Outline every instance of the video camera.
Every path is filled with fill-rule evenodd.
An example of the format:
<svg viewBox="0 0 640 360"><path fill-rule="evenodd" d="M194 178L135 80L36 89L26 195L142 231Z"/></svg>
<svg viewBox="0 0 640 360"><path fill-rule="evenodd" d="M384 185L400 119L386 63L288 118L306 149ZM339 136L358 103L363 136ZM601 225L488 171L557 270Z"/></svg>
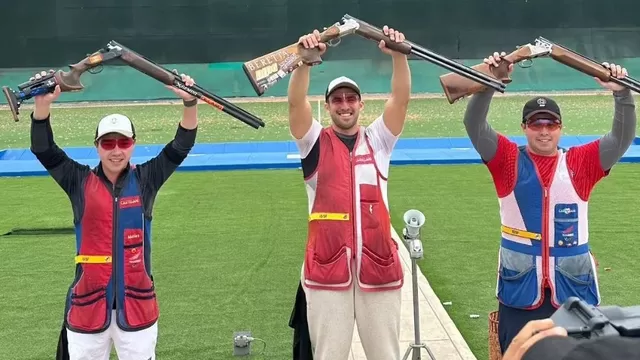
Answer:
<svg viewBox="0 0 640 360"><path fill-rule="evenodd" d="M565 328L569 336L578 339L589 339L597 337L607 336L640 337L640 305L626 307L614 306L602 306L598 307L591 305L576 297L570 297L564 303L551 317L555 325Z"/></svg>

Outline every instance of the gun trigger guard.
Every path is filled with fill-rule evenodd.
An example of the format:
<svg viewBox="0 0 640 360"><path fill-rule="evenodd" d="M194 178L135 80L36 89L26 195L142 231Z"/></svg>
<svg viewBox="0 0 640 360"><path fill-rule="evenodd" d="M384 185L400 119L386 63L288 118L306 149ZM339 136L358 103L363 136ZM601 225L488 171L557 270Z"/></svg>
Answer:
<svg viewBox="0 0 640 360"><path fill-rule="evenodd" d="M98 65L92 68L89 68L87 71L92 74L96 74L100 73L103 69L103 65L101 64Z"/></svg>
<svg viewBox="0 0 640 360"><path fill-rule="evenodd" d="M518 61L518 66L522 68L527 68L532 66L533 60L534 59L526 59L519 62ZM524 63L526 63L528 60L529 64L530 65L525 66Z"/></svg>
<svg viewBox="0 0 640 360"><path fill-rule="evenodd" d="M341 38L334 38L336 39L332 39L326 42L326 45L330 47L335 47L339 45L341 41Z"/></svg>

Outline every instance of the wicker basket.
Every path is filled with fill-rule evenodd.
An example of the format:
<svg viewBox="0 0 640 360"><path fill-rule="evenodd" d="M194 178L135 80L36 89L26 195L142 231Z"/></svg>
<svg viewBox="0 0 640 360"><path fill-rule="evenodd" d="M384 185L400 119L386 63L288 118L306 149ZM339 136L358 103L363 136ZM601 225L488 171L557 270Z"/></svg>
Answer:
<svg viewBox="0 0 640 360"><path fill-rule="evenodd" d="M489 360L501 360L502 356L499 340L498 333L498 311L494 311L489 314L489 331L488 344Z"/></svg>

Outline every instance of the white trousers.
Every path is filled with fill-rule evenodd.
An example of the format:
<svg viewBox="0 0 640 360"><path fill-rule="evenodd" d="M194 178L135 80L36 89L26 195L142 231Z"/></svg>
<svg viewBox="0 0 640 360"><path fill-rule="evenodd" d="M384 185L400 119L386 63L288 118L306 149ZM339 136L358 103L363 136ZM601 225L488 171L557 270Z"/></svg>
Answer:
<svg viewBox="0 0 640 360"><path fill-rule="evenodd" d="M376 292L362 292L354 278L354 283L350 289L346 291L316 290L307 288L303 283L307 304L307 318L310 338L314 360L347 360L351 349L354 328L356 324L363 349L368 360L401 360L399 341L401 313L401 289L396 290Z"/></svg>
<svg viewBox="0 0 640 360"><path fill-rule="evenodd" d="M67 329L68 351L70 360L109 360L112 347L114 345L119 360L156 360L155 352L158 330L157 323L146 329L134 332L125 332L118 328L115 321L116 315L115 309L113 310L111 323L108 329L101 333L95 334L86 334L73 332Z"/></svg>

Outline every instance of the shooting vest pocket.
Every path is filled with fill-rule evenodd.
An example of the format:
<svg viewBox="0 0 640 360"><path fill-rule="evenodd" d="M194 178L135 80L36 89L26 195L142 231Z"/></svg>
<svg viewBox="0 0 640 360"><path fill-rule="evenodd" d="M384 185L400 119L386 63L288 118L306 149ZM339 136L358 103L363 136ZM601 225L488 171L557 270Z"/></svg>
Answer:
<svg viewBox="0 0 640 360"><path fill-rule="evenodd" d="M556 204L554 208L554 243L554 247L564 247L577 246L579 242L578 223L578 206L575 204Z"/></svg>
<svg viewBox="0 0 640 360"><path fill-rule="evenodd" d="M398 266L399 260L397 253L391 255L389 258L385 259L378 257L363 247L361 262L360 280L363 284L370 285L383 285L402 280L403 274L400 266Z"/></svg>
<svg viewBox="0 0 640 360"><path fill-rule="evenodd" d="M382 285L395 282L403 278L402 269L399 265L399 260L396 243L391 237L391 233L390 226L388 222L388 213L381 197L379 186L367 184L359 184L360 198L360 207L362 242L362 254L359 278L362 283L368 285Z"/></svg>
<svg viewBox="0 0 640 360"><path fill-rule="evenodd" d="M92 332L97 329L101 330L107 327L108 322L107 299L106 289L109 279L100 267L111 267L111 264L83 264L79 278L75 285L72 286L69 299L69 311L67 317L67 321L74 330Z"/></svg>
<svg viewBox="0 0 640 360"><path fill-rule="evenodd" d="M312 262L304 262L307 269L306 279L310 281L323 284L340 284L348 282L350 278L349 252L346 246L344 246L336 252L334 256L326 260L320 260L314 252Z"/></svg>
<svg viewBox="0 0 640 360"><path fill-rule="evenodd" d="M129 326L136 327L144 327L152 324L157 320L159 313L159 309L155 292L155 288L153 282L146 274L146 272L137 272L126 275L125 283L130 284L139 284L138 286L126 285L124 296L124 305L126 321Z"/></svg>
<svg viewBox="0 0 640 360"><path fill-rule="evenodd" d="M568 297L575 296L581 298L590 304L594 304L598 302L595 280L595 273L590 252L587 252L579 255L564 257L556 257L555 276L555 280L556 298L559 303L563 303Z"/></svg>
<svg viewBox="0 0 640 360"><path fill-rule="evenodd" d="M124 236L123 242L124 258L124 276L125 280L124 293L124 311L127 324L132 327L144 327L152 324L156 321L159 314L159 309L156 297L154 284L147 270L144 260L144 254L143 229L124 228Z"/></svg>
<svg viewBox="0 0 640 360"><path fill-rule="evenodd" d="M349 263L350 255L345 239L345 235L352 231L352 225L349 214L345 213L321 213L315 212L309 215L309 243L307 247L308 257L305 263L306 273L306 278L311 281L326 284L340 284L348 282L351 276Z"/></svg>
<svg viewBox="0 0 640 360"><path fill-rule="evenodd" d="M502 247L501 246L499 257L498 297L500 301L511 306L518 307L526 307L535 302L537 298L537 289L539 281L537 272L535 256L518 252Z"/></svg>

